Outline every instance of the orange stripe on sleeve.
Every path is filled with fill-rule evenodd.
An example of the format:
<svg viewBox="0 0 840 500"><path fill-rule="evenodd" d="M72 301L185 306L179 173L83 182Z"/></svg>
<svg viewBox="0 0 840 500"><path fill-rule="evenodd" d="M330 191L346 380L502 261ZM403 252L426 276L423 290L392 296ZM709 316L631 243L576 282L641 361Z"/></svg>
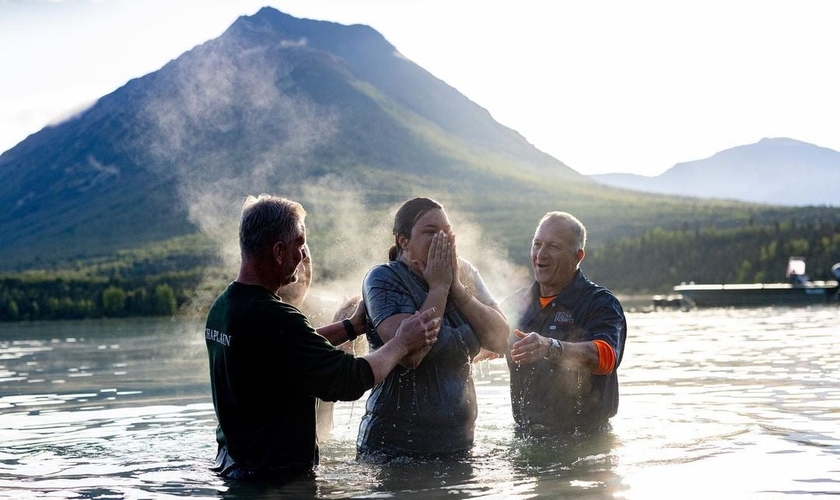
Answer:
<svg viewBox="0 0 840 500"><path fill-rule="evenodd" d="M613 372L616 356L614 349L606 342L602 340L594 340L593 342L598 350L599 362L597 369L593 373L597 375L604 375Z"/></svg>

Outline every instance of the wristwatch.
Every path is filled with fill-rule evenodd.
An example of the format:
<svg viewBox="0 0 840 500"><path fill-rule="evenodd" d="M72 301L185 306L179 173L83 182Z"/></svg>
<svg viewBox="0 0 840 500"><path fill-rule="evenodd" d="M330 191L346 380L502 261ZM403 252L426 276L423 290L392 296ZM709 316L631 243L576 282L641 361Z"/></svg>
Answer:
<svg viewBox="0 0 840 500"><path fill-rule="evenodd" d="M549 342L550 342L549 346L547 359L552 362L556 362L562 357L564 352L564 348L562 343L556 339L550 337Z"/></svg>

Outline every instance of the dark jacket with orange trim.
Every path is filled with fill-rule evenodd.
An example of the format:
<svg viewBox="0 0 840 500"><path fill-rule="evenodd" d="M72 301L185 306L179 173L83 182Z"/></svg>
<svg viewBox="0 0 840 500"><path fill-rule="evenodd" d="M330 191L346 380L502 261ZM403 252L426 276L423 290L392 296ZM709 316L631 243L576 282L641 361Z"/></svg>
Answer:
<svg viewBox="0 0 840 500"><path fill-rule="evenodd" d="M545 308L540 305L539 284L535 282L529 287L518 290L502 303L502 307L512 327L525 332L536 332L543 336L567 342L604 341L615 350L615 368L608 374L598 375L587 372L572 371L563 367L562 359L556 364L544 359L528 365L520 365L507 358L510 371L511 404L514 418L519 430L528 433L586 431L601 428L618 412L619 388L617 370L622 360L627 330L626 319L621 304L611 291L589 280L578 270L572 281ZM511 334L510 345L519 339Z"/></svg>

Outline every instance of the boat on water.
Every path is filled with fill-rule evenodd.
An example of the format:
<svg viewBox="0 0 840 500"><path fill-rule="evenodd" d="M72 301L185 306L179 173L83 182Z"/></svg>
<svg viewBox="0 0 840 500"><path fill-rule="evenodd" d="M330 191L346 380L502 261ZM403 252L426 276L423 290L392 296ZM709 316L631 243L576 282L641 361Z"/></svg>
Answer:
<svg viewBox="0 0 840 500"><path fill-rule="evenodd" d="M682 307L756 307L774 305L800 306L833 303L840 303L840 263L834 264L831 270L834 280L820 281L811 281L805 273L805 260L800 257L790 257L786 274L788 282L739 284L706 284L684 283L674 287L674 292L680 299Z"/></svg>

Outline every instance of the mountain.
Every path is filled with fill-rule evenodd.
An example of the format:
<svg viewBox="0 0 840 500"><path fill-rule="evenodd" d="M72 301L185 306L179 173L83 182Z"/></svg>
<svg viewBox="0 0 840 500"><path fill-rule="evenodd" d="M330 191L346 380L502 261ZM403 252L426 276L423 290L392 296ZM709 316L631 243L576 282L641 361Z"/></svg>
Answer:
<svg viewBox="0 0 840 500"><path fill-rule="evenodd" d="M459 233L459 249L471 238L479 243L475 255L490 258L498 249L516 263L527 264L529 243L538 219L549 210L566 210L582 218L589 230L588 250L621 238L637 236L651 229L714 224L718 229L797 218L805 222L837 217L836 211L812 210L808 214L727 201L706 201L640 193L600 185L531 145L521 134L496 122L488 112L408 59L371 27L294 18L269 7L239 18L220 36L193 48L154 72L132 80L67 121L35 133L0 156L0 271L99 265L100 260L135 250L157 252L193 241L183 236L208 236L213 250L229 264L238 259L236 232L238 209L246 194L273 193L301 201L307 209L308 238L324 279L345 277L347 269L384 258L394 206L414 195L432 196L445 204ZM134 262L132 272L149 268L142 262ZM587 270L587 276L598 281L598 269ZM166 264L177 269L186 259Z"/></svg>
<svg viewBox="0 0 840 500"><path fill-rule="evenodd" d="M373 201L404 199L407 183L419 191L432 185L472 192L543 178L589 183L586 178L531 145L520 134L495 122L487 111L406 58L372 28L295 18L268 7L251 16L240 17L218 38L198 46L150 74L130 81L74 118L34 134L0 156L0 246L4 267L96 254L189 233L213 224L206 210L227 200L239 204L246 193L271 192L300 195L305 180L335 175L363 188Z"/></svg>
<svg viewBox="0 0 840 500"><path fill-rule="evenodd" d="M840 202L836 189L840 184L840 152L788 138L765 138L756 143L732 148L718 153L706 159L680 163L658 176L652 177L629 174L602 174L588 176L594 180L605 185L646 192L707 198L728 199L776 205L800 206L819 205L838 206Z"/></svg>

